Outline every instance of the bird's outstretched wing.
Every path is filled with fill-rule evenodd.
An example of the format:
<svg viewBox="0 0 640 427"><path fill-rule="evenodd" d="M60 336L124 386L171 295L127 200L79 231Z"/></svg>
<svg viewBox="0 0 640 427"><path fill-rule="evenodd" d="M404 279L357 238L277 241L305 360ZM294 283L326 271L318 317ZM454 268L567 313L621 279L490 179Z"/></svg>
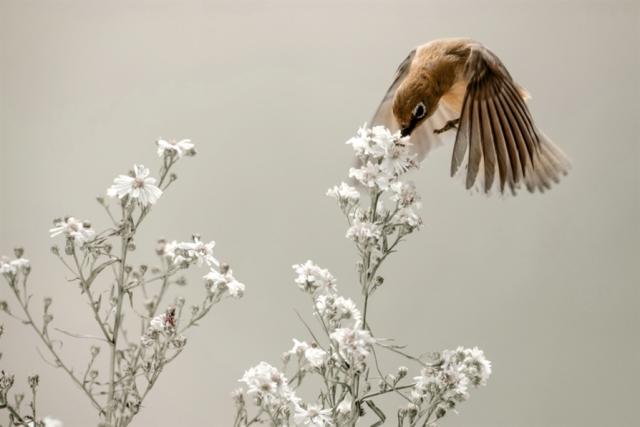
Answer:
<svg viewBox="0 0 640 427"><path fill-rule="evenodd" d="M417 49L413 49L401 63L396 71L392 82L390 86L375 112L371 121L371 125L383 125L395 132L398 128L398 125L393 115L392 109L394 96L398 88L407 75L409 71L412 62L415 56Z"/></svg>
<svg viewBox="0 0 640 427"><path fill-rule="evenodd" d="M417 160L422 161L429 151L434 148L452 141L450 133L436 133L435 130L440 129L450 121L456 119L458 114L451 109L446 103L441 101L433 114L416 128L412 133L410 140L412 145L412 149L417 155ZM418 48L414 48L400 64L394 76L393 81L379 105L370 123L373 126L378 125L382 125L394 132L400 129L397 121L394 116L392 109L395 95L398 88L408 74Z"/></svg>
<svg viewBox="0 0 640 427"><path fill-rule="evenodd" d="M529 191L543 191L549 187L568 171L569 164L565 156L542 132L538 130L524 101L524 90L516 84L498 57L483 46L475 45L471 49L465 68L465 77L468 83L463 103L462 112L454 146L451 167L451 176L455 175L468 153L467 164L466 187L471 188L478 179L483 182L483 188L487 193L491 188L497 171L500 183L500 191L503 192L507 184L513 193L523 181Z"/></svg>

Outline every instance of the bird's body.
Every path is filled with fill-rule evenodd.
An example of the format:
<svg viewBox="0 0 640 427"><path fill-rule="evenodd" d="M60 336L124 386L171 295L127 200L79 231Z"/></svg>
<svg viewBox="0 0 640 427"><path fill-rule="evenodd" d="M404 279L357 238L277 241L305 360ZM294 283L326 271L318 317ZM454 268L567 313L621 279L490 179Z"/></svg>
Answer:
<svg viewBox="0 0 640 427"><path fill-rule="evenodd" d="M420 160L435 146L445 143L447 130L457 126L451 169L452 176L458 171L468 151L466 185L471 188L479 177L484 190L488 192L497 176L502 193L507 185L513 193L523 181L529 191L547 189L568 171L568 162L563 153L538 130L524 101L529 98L528 92L514 82L509 73L497 56L478 42L468 39L457 38L435 40L415 48L399 66L393 81L372 120L373 125L382 125L410 136L410 140Z"/></svg>

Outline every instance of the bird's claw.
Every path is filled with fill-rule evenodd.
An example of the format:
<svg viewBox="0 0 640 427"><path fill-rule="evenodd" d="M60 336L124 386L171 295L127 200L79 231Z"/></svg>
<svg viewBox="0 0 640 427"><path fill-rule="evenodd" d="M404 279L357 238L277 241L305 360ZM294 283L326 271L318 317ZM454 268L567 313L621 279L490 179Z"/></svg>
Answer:
<svg viewBox="0 0 640 427"><path fill-rule="evenodd" d="M439 129L435 129L434 132L435 134L439 134L451 129L456 128L459 123L460 119L461 118L458 118L453 120L447 121L443 127Z"/></svg>

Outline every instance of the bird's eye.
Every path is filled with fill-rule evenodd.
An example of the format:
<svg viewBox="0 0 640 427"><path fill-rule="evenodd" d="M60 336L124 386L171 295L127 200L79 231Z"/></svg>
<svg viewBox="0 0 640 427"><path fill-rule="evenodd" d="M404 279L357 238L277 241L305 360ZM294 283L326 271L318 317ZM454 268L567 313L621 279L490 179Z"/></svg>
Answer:
<svg viewBox="0 0 640 427"><path fill-rule="evenodd" d="M421 102L417 104L412 113L415 119L421 119L426 113L426 108L423 102Z"/></svg>

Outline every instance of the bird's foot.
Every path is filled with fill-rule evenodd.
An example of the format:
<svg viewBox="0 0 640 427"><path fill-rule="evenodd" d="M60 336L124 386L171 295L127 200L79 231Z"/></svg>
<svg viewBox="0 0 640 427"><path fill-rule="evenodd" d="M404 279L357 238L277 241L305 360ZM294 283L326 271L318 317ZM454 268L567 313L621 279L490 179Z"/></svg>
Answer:
<svg viewBox="0 0 640 427"><path fill-rule="evenodd" d="M443 127L439 129L435 129L434 132L435 134L439 134L451 129L456 128L459 123L460 119L461 118L456 118L458 119L451 120L445 123Z"/></svg>

